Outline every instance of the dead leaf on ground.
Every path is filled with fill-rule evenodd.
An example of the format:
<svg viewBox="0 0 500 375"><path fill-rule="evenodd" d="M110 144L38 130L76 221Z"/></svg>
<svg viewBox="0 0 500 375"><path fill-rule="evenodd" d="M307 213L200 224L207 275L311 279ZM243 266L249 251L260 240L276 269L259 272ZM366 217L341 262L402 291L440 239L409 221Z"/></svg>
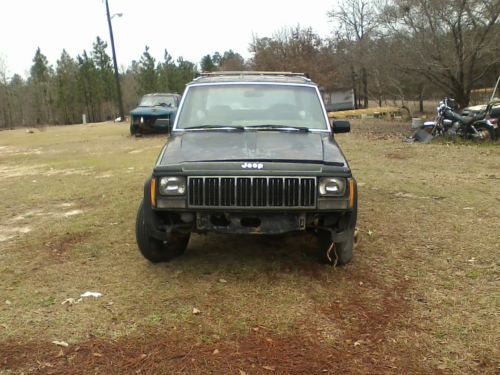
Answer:
<svg viewBox="0 0 500 375"><path fill-rule="evenodd" d="M195 308L193 308L192 312L194 315L198 315L202 313L201 312L199 309Z"/></svg>
<svg viewBox="0 0 500 375"><path fill-rule="evenodd" d="M274 371L277 369L273 366L269 366L265 365L263 367L262 365L263 369L270 371Z"/></svg>

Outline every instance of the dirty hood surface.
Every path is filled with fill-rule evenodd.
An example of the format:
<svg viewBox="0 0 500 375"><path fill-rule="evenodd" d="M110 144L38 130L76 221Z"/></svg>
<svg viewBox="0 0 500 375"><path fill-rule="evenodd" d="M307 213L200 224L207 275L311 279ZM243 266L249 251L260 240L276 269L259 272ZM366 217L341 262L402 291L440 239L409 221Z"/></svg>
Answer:
<svg viewBox="0 0 500 375"><path fill-rule="evenodd" d="M172 113L176 112L176 109L170 107L160 106L139 106L131 111L130 114L133 116L157 116L168 115Z"/></svg>
<svg viewBox="0 0 500 375"><path fill-rule="evenodd" d="M327 134L295 132L267 131L224 132L218 131L193 131L172 136L168 142L158 165L162 166L190 162L227 161L242 161L246 160L263 161L267 160L282 161L326 162L344 166L345 160L336 143Z"/></svg>

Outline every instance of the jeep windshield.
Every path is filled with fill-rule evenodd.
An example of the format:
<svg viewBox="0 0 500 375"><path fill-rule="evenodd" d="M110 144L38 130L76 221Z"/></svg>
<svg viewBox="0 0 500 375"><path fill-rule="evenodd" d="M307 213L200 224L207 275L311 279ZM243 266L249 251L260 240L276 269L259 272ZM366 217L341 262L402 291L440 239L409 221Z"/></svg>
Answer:
<svg viewBox="0 0 500 375"><path fill-rule="evenodd" d="M242 127L246 129L281 131L306 130L312 129L327 131L328 127L327 123L316 87L303 85L279 84L262 84L256 83L242 84L226 83L224 84L204 84L190 86L187 90L175 129L192 129L215 128Z"/></svg>
<svg viewBox="0 0 500 375"><path fill-rule="evenodd" d="M173 96L166 95L162 96L158 95L145 95L141 100L141 101L138 106L144 107L161 106L165 106L174 107L175 105L175 100Z"/></svg>

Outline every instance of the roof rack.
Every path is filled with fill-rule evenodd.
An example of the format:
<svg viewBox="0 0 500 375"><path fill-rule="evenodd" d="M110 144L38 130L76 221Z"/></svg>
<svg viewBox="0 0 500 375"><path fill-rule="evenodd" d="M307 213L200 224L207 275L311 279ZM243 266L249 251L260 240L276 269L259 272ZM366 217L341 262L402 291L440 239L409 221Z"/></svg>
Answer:
<svg viewBox="0 0 500 375"><path fill-rule="evenodd" d="M259 75L280 76L298 76L307 78L307 74L303 73L284 72L266 71L218 71L216 72L201 72L201 77L212 76L237 75Z"/></svg>

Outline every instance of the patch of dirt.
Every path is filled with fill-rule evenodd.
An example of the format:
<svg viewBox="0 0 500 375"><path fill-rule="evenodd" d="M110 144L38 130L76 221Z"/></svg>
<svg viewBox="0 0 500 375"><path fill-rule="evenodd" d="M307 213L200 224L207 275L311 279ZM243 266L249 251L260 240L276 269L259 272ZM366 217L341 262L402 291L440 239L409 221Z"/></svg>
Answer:
<svg viewBox="0 0 500 375"><path fill-rule="evenodd" d="M71 202L66 202L56 205L59 207L66 208L73 207L75 204Z"/></svg>
<svg viewBox="0 0 500 375"><path fill-rule="evenodd" d="M16 148L15 148L8 146L0 146L0 155L7 155L11 156L12 155L23 155L27 156L32 155L39 155L43 153L42 149L38 148L23 150Z"/></svg>
<svg viewBox="0 0 500 375"><path fill-rule="evenodd" d="M6 226L0 225L0 242L8 241L9 240L16 237L17 236L26 234L30 232L31 232L31 228L27 226L18 227L16 226Z"/></svg>
<svg viewBox="0 0 500 375"><path fill-rule="evenodd" d="M418 352L413 351L410 346L397 342L396 332L415 328L409 322L412 316L410 307L404 296L408 287L407 282L397 282L393 285L383 285L383 289L374 294L363 291L363 282L358 282L362 290L358 293L352 293L344 300L336 300L318 309L332 324L342 329L342 333L336 341L337 350L350 353L354 361L358 361L366 356L374 367L382 372L398 372L414 373L418 372ZM365 283L372 287L378 283L373 281Z"/></svg>
<svg viewBox="0 0 500 375"><path fill-rule="evenodd" d="M50 250L51 254L56 256L59 261L64 261L74 247L90 236L90 232L81 232L79 233L66 233L64 236L56 238L46 243L45 242L45 247Z"/></svg>
<svg viewBox="0 0 500 375"><path fill-rule="evenodd" d="M380 140L384 140L397 138L402 139L412 134L412 130L409 122L403 121L393 121L370 119L370 121L356 120L350 120L351 124L351 131L353 134L360 135L367 137L370 139Z"/></svg>
<svg viewBox="0 0 500 375"><path fill-rule="evenodd" d="M400 198L419 199L423 199L427 200L431 199L436 200L442 200L446 198L442 196L421 196L410 193L404 192L396 192L395 194L394 192L394 196Z"/></svg>
<svg viewBox="0 0 500 375"><path fill-rule="evenodd" d="M91 171L87 169L57 169L51 168L47 171L43 171L42 174L46 176L62 175L63 176L77 175L86 176L92 175L92 171Z"/></svg>
<svg viewBox="0 0 500 375"><path fill-rule="evenodd" d="M9 166L5 165L0 167L0 179L5 179L24 176L29 175L38 175L40 166L27 166L15 165Z"/></svg>
<svg viewBox="0 0 500 375"><path fill-rule="evenodd" d="M62 216L67 217L69 217L82 214L83 212L83 210L77 209L73 210L71 210L66 212L62 214Z"/></svg>
<svg viewBox="0 0 500 375"><path fill-rule="evenodd" d="M46 215L42 210L38 209L32 209L34 210L29 210L25 212L22 214L20 214L9 220L10 223L19 222L25 221L27 219L40 216L44 216Z"/></svg>
<svg viewBox="0 0 500 375"><path fill-rule="evenodd" d="M45 165L41 164L39 165L32 165L28 166L16 165L8 165L0 166L0 179L7 179L11 178L28 176L39 175L52 176L59 175L66 176L75 175L88 176L92 174L92 171L87 169L56 169L51 167L49 168Z"/></svg>
<svg viewBox="0 0 500 375"><path fill-rule="evenodd" d="M263 329L236 340L218 341L216 337L212 343L201 343L176 335L154 334L137 337L125 337L114 342L98 338L64 347L59 347L49 342L16 343L12 341L0 343L0 369L30 373L65 374L109 373L172 374L205 374L209 373L232 374L333 374L347 373L362 374L385 374L403 372L394 361L380 359L376 350L371 352L364 347L332 347L301 336L291 336L281 337L268 334ZM411 364L403 369L412 372L416 367Z"/></svg>
<svg viewBox="0 0 500 375"><path fill-rule="evenodd" d="M401 160L405 160L409 159L409 157L400 153L392 152L394 153L389 153L385 155L386 157L390 159Z"/></svg>
<svg viewBox="0 0 500 375"><path fill-rule="evenodd" d="M108 173L103 173L95 175L95 178L98 179L102 179L109 178L113 177L113 174L110 172L106 172Z"/></svg>
<svg viewBox="0 0 500 375"><path fill-rule="evenodd" d="M26 224L33 225L33 221L38 221L42 218L57 217L63 217L67 218L82 214L84 211L80 209L74 209L62 212L61 209L68 209L74 206L74 203L68 202L55 205L58 211L47 211L40 209L32 209L4 221L2 224L0 221L0 242L8 241L18 236L27 234L32 231L32 228Z"/></svg>
<svg viewBox="0 0 500 375"><path fill-rule="evenodd" d="M376 301L371 301L367 298L366 293L361 293L350 295L347 303L341 303L338 301L328 306L324 309L324 313L328 316L332 317L335 321L339 321L350 327L348 334L344 337L347 342L363 341L366 344L375 343L381 340L385 340L390 332L389 328L391 325L398 324L403 321L402 317L411 315L408 304L404 299L404 295L407 288L406 283L400 282L393 285L387 285L382 294L376 293Z"/></svg>
<svg viewBox="0 0 500 375"><path fill-rule="evenodd" d="M130 151L127 153L132 154L136 154L144 152L144 151L148 149L135 149Z"/></svg>

